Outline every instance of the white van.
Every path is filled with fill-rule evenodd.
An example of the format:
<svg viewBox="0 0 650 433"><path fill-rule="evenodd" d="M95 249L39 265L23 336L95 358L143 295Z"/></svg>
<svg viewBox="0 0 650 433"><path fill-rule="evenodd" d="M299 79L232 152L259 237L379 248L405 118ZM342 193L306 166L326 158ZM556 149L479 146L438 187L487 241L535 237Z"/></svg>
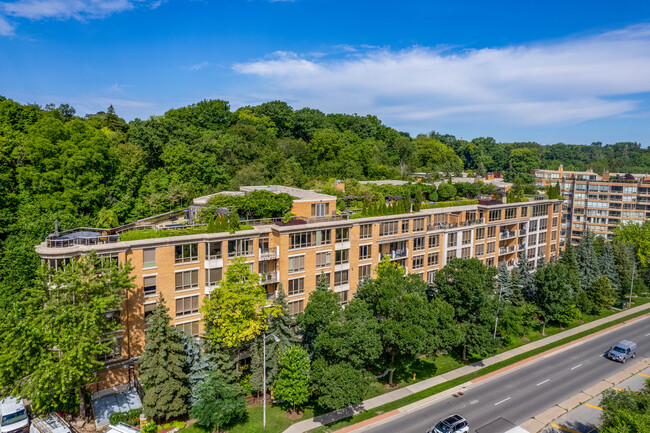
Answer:
<svg viewBox="0 0 650 433"><path fill-rule="evenodd" d="M20 398L14 397L10 397L0 401L0 413L1 417L0 428L0 433L20 433L27 432L29 428L29 420L27 412Z"/></svg>

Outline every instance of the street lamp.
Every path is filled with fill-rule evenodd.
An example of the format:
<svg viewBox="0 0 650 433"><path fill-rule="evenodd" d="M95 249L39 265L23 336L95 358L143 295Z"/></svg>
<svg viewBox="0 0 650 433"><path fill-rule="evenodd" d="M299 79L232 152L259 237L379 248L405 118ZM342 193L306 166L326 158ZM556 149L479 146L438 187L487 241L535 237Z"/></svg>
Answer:
<svg viewBox="0 0 650 433"><path fill-rule="evenodd" d="M497 310L495 320L495 326L493 336L494 339L496 339L496 335L498 323L498 315L502 294L502 286L500 286L499 291L499 297L497 306ZM524 286L522 285L514 285L511 287L515 287L524 288Z"/></svg>
<svg viewBox="0 0 650 433"><path fill-rule="evenodd" d="M633 264L633 268L631 284L630 289L629 300L628 305L628 309L631 308L631 301L632 297L633 289L634 278L636 265L642 263L649 262L650 260L638 260L640 261L635 261Z"/></svg>
<svg viewBox="0 0 650 433"><path fill-rule="evenodd" d="M263 335L263 428L265 431L266 425L266 400L267 396L266 389L266 339L271 336L273 337L276 343L280 343L280 339L274 334Z"/></svg>

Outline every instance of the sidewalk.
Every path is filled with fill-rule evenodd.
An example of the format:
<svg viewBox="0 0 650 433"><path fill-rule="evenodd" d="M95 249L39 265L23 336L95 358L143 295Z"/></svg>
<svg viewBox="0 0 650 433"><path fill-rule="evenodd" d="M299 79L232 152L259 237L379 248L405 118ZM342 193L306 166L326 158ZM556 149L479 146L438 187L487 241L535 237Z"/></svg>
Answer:
<svg viewBox="0 0 650 433"><path fill-rule="evenodd" d="M408 386L364 401L360 405L347 407L296 423L286 429L283 433L302 433L339 420L400 399L410 395L456 378L470 374L483 368L527 352L613 321L617 319L626 317L649 308L649 305L644 304L594 321L524 345L483 360L413 384ZM501 369L480 378L475 379L474 383L480 381L501 371ZM518 363L505 368L514 368ZM526 363L531 359L520 361ZM546 356L541 354L534 357ZM555 347L554 351L560 349Z"/></svg>

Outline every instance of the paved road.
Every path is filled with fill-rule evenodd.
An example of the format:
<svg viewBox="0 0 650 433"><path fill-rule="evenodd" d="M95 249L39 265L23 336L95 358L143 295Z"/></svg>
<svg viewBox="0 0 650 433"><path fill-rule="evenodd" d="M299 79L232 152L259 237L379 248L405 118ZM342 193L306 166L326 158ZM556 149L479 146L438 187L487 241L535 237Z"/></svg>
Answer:
<svg viewBox="0 0 650 433"><path fill-rule="evenodd" d="M357 431L377 433L423 433L439 419L454 413L459 413L468 419L472 432L501 417L517 425L627 367L645 357L650 357L650 316L598 337L588 342L536 362L504 375L474 386L459 397L450 397L397 417L386 423L368 427ZM629 360L624 364L611 361L604 357L604 352L623 338L638 342L637 358ZM490 433L503 433L496 431Z"/></svg>

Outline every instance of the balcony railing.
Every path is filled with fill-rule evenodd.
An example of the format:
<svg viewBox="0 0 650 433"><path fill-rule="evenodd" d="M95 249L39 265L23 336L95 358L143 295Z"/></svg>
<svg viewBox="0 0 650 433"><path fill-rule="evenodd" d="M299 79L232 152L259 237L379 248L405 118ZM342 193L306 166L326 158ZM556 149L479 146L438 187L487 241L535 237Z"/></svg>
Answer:
<svg viewBox="0 0 650 433"><path fill-rule="evenodd" d="M512 238L516 237L516 231L502 231L500 234L500 240L503 240Z"/></svg>
<svg viewBox="0 0 650 433"><path fill-rule="evenodd" d="M279 282L279 272L277 271L271 271L273 272L264 273L260 274L260 284L271 284Z"/></svg>
<svg viewBox="0 0 650 433"><path fill-rule="evenodd" d="M503 255L513 253L515 252L516 248L515 246L509 246L507 247L501 247L499 250L499 255Z"/></svg>
<svg viewBox="0 0 650 433"><path fill-rule="evenodd" d="M119 242L119 235L115 234L108 234L108 230L81 227L59 233L58 235L54 234L49 235L46 239L46 245L50 248L61 248L70 247L76 245L81 245L88 246L113 243Z"/></svg>
<svg viewBox="0 0 650 433"><path fill-rule="evenodd" d="M272 260L276 260L279 256L279 247L275 247L277 248L260 248L259 251L259 260L261 261Z"/></svg>
<svg viewBox="0 0 650 433"><path fill-rule="evenodd" d="M409 252L408 248L403 248L405 249L398 249L389 251L391 252L385 253L380 253L380 260L384 257L389 257L390 260L395 260L404 258L408 257L408 252Z"/></svg>

